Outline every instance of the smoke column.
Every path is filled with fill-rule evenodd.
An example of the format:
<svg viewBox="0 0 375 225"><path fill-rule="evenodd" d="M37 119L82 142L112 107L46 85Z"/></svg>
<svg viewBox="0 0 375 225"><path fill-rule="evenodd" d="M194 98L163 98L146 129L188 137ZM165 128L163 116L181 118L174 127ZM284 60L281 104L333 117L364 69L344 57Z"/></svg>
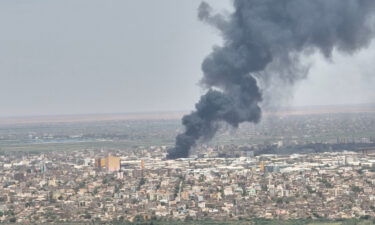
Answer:
<svg viewBox="0 0 375 225"><path fill-rule="evenodd" d="M299 59L318 51L329 60L334 50L343 53L352 54L359 50L368 46L374 36L374 24L375 0L233 0L234 12L229 15L215 14L209 4L204 2L199 6L198 13L199 19L217 28L221 33L224 42L222 46L215 46L212 51L205 59L202 64L202 69L204 76L201 82L208 90L196 105L196 110L182 118L182 123L185 127L185 131L177 136L175 147L169 150L167 158L171 159L188 157L190 149L195 145L198 140L208 140L213 137L218 129L220 122L225 122L236 128L243 122L250 122L257 123L261 118L261 109L259 105L262 100L262 94L259 83L267 84L269 80L276 76L280 82L278 86L286 89L297 80L303 78L307 73Z"/></svg>

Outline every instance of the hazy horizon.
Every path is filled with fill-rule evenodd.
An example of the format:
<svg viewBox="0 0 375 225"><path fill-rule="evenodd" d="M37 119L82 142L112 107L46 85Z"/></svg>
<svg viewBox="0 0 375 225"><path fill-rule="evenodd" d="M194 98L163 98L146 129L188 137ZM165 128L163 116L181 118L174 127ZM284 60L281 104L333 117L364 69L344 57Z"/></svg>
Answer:
<svg viewBox="0 0 375 225"><path fill-rule="evenodd" d="M180 114L181 116L185 115L194 109L186 109L184 110L175 110L143 111L139 111L117 112L110 112L100 113L94 112L80 113L42 114L33 114L2 116L0 114L0 119L9 119L26 118L30 118L67 117L104 116L108 116L137 115L155 115ZM352 110L358 108L361 110L369 108L373 109L375 113L375 102L368 102L370 103L344 104L336 104L314 105L298 105L296 106L288 105L267 110L268 109L263 109L263 114L278 112L291 111L306 110L307 114L309 113L309 110L329 109L338 110L339 113L344 112L347 108Z"/></svg>

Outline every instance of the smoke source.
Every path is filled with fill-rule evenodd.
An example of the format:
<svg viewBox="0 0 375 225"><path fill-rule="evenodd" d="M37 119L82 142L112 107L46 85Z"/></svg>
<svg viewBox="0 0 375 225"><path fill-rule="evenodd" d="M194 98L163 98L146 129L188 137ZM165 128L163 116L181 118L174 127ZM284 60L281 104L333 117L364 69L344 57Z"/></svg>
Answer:
<svg viewBox="0 0 375 225"><path fill-rule="evenodd" d="M214 14L210 5L204 2L199 6L198 13L199 19L215 27L221 32L224 42L222 46L215 46L212 51L201 64L204 76L201 82L209 90L196 105L196 110L190 114L183 117L182 122L185 127L185 132L177 136L175 147L169 150L167 158L171 159L188 157L190 150L198 140L208 140L214 136L221 121L236 127L243 122L252 122L257 123L261 117L261 109L259 105L262 100L262 96L259 84L267 85L270 79L275 78L279 81L278 86L286 89L297 80L304 77L308 72L300 62L301 57L320 51L327 59L331 58L333 50L350 54L368 46L374 36L374 24L375 0L233 0L234 12L228 16L220 14Z"/></svg>

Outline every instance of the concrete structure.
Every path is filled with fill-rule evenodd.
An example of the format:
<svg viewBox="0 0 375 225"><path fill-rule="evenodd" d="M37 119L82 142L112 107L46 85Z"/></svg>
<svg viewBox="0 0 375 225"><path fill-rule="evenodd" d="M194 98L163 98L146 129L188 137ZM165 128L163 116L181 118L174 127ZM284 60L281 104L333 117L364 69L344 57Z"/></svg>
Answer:
<svg viewBox="0 0 375 225"><path fill-rule="evenodd" d="M112 172L115 171L119 171L120 169L120 161L121 161L119 157L115 157L115 156L108 155L107 157L103 158L97 158L95 161L95 167L98 168L107 169L107 170Z"/></svg>

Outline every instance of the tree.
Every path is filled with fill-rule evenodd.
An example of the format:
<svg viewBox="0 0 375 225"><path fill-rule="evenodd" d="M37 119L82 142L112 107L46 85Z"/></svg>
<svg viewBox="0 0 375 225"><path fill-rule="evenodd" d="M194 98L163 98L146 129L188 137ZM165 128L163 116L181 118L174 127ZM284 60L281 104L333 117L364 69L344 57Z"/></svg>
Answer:
<svg viewBox="0 0 375 225"><path fill-rule="evenodd" d="M353 192L358 193L363 191L363 189L357 186L352 186L351 189Z"/></svg>

